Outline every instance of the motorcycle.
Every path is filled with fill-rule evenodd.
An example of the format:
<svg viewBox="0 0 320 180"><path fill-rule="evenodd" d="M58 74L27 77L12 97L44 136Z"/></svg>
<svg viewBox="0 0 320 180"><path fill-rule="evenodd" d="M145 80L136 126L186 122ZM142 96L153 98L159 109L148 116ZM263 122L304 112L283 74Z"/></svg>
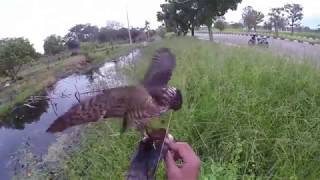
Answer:
<svg viewBox="0 0 320 180"><path fill-rule="evenodd" d="M264 37L257 37L257 35L252 35L251 39L249 39L248 44L250 46L258 45L259 46L268 48L269 46L268 38Z"/></svg>
<svg viewBox="0 0 320 180"><path fill-rule="evenodd" d="M268 38L265 37L261 37L257 39L258 43L258 45L264 47L268 48L269 46Z"/></svg>

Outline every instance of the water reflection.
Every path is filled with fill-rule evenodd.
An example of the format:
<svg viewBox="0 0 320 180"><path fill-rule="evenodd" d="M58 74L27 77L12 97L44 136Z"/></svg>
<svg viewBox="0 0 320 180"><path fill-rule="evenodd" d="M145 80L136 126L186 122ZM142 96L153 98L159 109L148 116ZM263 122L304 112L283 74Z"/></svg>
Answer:
<svg viewBox="0 0 320 180"><path fill-rule="evenodd" d="M17 150L25 143L29 144L33 153L37 155L41 155L47 153L48 146L55 140L55 136L49 133L46 133L46 130L53 121L66 112L74 105L78 103L79 100L83 100L91 96L104 89L128 85L128 80L120 70L128 64L134 64L134 61L140 53L137 49L127 56L123 56L115 62L105 63L101 68L95 69L88 73L83 75L72 75L60 80L48 90L42 94L42 100L40 100L35 103L31 103L29 107L24 105L17 106L12 112L11 115L7 116L4 121L0 123L0 179L10 179L11 170L8 165Z"/></svg>
<svg viewBox="0 0 320 180"><path fill-rule="evenodd" d="M21 130L25 128L25 124L30 124L30 123L39 121L42 113L46 112L49 106L49 104L48 100L38 100L38 101L27 103L29 104L20 105L14 108L10 115L6 116L4 120L0 122L0 127L19 129Z"/></svg>

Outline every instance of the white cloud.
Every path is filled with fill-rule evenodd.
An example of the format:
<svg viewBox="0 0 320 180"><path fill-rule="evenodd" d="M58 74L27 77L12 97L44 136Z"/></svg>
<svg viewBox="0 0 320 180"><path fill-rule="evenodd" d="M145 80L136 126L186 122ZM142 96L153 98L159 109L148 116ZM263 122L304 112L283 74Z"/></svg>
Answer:
<svg viewBox="0 0 320 180"><path fill-rule="evenodd" d="M126 6L128 7L131 25L140 27L144 26L144 20L150 21L152 27L156 27L160 24L156 20L156 12L160 10L160 6L165 0L83 0L2 0L0 1L0 20L1 24L0 33L0 38L9 37L19 37L23 36L27 38L34 44L37 51L42 51L43 39L51 34L65 35L70 27L79 23L89 23L100 26L104 26L107 20L117 20L126 26ZM239 21L241 17L241 11L245 6L250 5L259 10L267 14L270 8L294 2L301 4L305 7L305 22L311 23L320 18L320 2L312 0L264 0L243 0L242 4L240 4L238 10L233 12L229 12L226 16L228 21Z"/></svg>
<svg viewBox="0 0 320 180"><path fill-rule="evenodd" d="M126 26L126 10L128 8L131 26L138 27L143 27L145 20L151 21L151 27L156 27L160 24L156 20L156 12L160 10L160 4L164 2L164 0L136 0L134 1L128 0L57 0L53 1L49 0L8 0L0 2L0 20L1 24L0 33L0 38L9 37L26 37L33 43L37 51L43 51L42 45L44 38L51 34L65 35L70 27L79 23L89 23L100 26L104 26L108 20L117 20Z"/></svg>
<svg viewBox="0 0 320 180"><path fill-rule="evenodd" d="M317 19L320 20L320 1L310 0L264 0L266 1L258 0L243 0L236 11L229 11L225 16L228 21L232 21L236 22L240 21L241 17L242 9L247 6L251 6L255 9L260 11L267 15L271 8L278 7L283 7L285 4L290 3L294 3L301 4L304 8L304 19L302 23L309 26L316 27L320 22L314 22L316 18Z"/></svg>

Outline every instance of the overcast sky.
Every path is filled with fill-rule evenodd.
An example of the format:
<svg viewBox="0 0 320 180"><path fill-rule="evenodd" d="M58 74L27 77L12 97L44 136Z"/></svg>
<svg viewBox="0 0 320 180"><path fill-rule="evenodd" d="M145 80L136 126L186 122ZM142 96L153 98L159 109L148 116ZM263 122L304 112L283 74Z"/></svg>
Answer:
<svg viewBox="0 0 320 180"><path fill-rule="evenodd" d="M69 28L76 24L83 23L91 23L100 27L106 25L107 20L117 20L126 26L126 6L128 8L131 26L138 27L143 27L145 20L150 21L153 28L157 27L159 24L156 20L156 12L160 10L160 5L165 0L53 0L0 0L0 20L1 24L0 33L0 38L11 37L24 37L29 39L34 45L37 51L43 52L43 41L48 35L53 34L64 36L67 32ZM287 3L298 3L303 5L305 17L302 24L315 28L320 22L320 0L244 0L239 6L237 11L229 12L225 15L227 20L237 22L241 19L241 12L244 7L250 5L266 14L268 13L269 9L273 7L282 6Z"/></svg>

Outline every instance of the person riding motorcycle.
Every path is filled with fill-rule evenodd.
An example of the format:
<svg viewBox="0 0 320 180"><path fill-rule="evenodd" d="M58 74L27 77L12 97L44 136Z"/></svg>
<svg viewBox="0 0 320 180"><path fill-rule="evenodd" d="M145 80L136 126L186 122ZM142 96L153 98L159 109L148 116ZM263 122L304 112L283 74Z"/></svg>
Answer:
<svg viewBox="0 0 320 180"><path fill-rule="evenodd" d="M256 43L256 39L257 35L256 34L252 34L251 37L251 38L248 43L250 45L255 45Z"/></svg>
<svg viewBox="0 0 320 180"><path fill-rule="evenodd" d="M269 47L269 43L266 37L263 37L259 38L256 34L252 34L251 37L248 42L249 45L256 45L256 44L263 47Z"/></svg>
<svg viewBox="0 0 320 180"><path fill-rule="evenodd" d="M256 34L252 34L254 35L250 35L252 36L251 39L251 40L256 41L257 34L256 36Z"/></svg>

